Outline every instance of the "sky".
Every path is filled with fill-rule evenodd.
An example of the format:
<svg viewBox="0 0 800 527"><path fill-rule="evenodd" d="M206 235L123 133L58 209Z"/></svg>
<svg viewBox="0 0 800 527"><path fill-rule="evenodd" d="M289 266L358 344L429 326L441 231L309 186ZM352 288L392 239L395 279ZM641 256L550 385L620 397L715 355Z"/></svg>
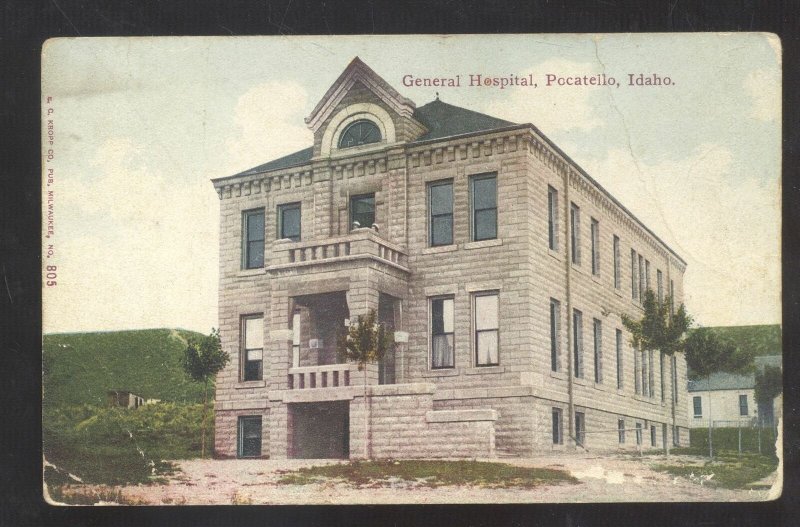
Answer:
<svg viewBox="0 0 800 527"><path fill-rule="evenodd" d="M43 266L56 266L56 286L43 285L44 333L170 327L209 332L217 323L219 201L209 179L233 174L311 145L313 136L303 121L355 55L419 107L439 97L445 102L520 123L533 123L686 261L685 304L699 325L780 324L781 51L778 38L769 34L428 36L73 38L47 41L42 54L42 118L53 120L53 146L48 145L47 126L43 126L44 168L54 170L51 184L43 176L43 192L53 191L53 234L43 240ZM498 77L531 73L538 87L469 87L469 74ZM607 75L616 78L618 86L546 86L547 73L564 77ZM461 87L403 86L403 77L461 77ZM628 74L669 77L671 86L628 86Z"/></svg>

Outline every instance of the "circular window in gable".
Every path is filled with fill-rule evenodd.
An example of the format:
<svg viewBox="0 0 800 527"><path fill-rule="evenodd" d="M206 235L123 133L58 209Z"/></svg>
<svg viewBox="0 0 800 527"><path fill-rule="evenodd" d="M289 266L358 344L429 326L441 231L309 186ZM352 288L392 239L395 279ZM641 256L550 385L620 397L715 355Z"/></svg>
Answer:
<svg viewBox="0 0 800 527"><path fill-rule="evenodd" d="M341 134L338 143L338 148L346 148L379 142L382 140L380 131L376 124L369 120L363 119L355 121L347 126Z"/></svg>

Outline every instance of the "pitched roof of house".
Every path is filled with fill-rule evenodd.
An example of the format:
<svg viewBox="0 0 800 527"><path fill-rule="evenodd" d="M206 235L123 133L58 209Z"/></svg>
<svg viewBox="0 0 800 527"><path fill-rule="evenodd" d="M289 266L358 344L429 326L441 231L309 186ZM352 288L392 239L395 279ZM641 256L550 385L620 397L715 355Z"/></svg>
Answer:
<svg viewBox="0 0 800 527"><path fill-rule="evenodd" d="M688 391L692 392L712 390L724 390L753 389L755 386L755 377L753 373L742 375L721 372L711 374L710 379L705 378L694 380L688 380Z"/></svg>
<svg viewBox="0 0 800 527"><path fill-rule="evenodd" d="M416 109L413 116L428 129L428 132L413 142L419 142L502 128L516 124L511 122L449 104L437 99ZM313 146L304 149L241 172L231 177L251 175L290 167L303 164L311 160L313 153Z"/></svg>

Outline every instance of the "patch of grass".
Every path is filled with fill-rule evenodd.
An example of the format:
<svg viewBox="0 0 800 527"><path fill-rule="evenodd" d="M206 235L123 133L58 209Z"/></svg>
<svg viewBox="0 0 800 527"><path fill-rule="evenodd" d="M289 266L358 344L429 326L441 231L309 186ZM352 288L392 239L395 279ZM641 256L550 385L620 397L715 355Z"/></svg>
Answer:
<svg viewBox="0 0 800 527"><path fill-rule="evenodd" d="M696 482L715 487L730 489L746 489L751 488L751 484L767 476L776 470L778 462L776 457L754 454L745 454L739 455L738 452L723 451L712 461L700 458L695 461L685 462L674 464L658 464L651 467L655 470L668 473L672 475L684 477ZM680 449L682 454L686 454L687 449Z"/></svg>
<svg viewBox="0 0 800 527"><path fill-rule="evenodd" d="M152 483L175 472L175 466L163 460L195 458L200 454L200 425L202 417L202 405L188 405L173 403L159 403L135 409L79 407L45 409L43 423L43 451L46 459L58 467L79 477L86 483L105 484ZM209 412L208 422L207 446L213 445L213 414ZM63 483L56 476L56 471L45 472L45 480L52 485Z"/></svg>
<svg viewBox="0 0 800 527"><path fill-rule="evenodd" d="M277 482L281 484L304 485L322 482L327 479L341 480L356 487L371 486L390 486L393 479L430 487L436 487L449 485L460 486L468 485L489 488L507 488L512 487L531 488L545 484L568 483L577 483L578 480L562 470L543 468L520 467L497 462L426 460L402 460L398 461L378 461L356 462L300 468L296 471L284 471Z"/></svg>

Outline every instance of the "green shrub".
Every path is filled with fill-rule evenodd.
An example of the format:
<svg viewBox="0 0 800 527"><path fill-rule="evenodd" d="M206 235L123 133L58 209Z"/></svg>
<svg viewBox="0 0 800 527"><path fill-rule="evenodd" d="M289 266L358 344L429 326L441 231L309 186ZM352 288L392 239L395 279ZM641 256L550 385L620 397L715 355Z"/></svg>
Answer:
<svg viewBox="0 0 800 527"><path fill-rule="evenodd" d="M174 467L162 460L195 458L200 456L200 430L202 414L202 404L159 403L141 407L137 409L92 407L87 405L45 409L43 419L43 452L48 461L90 483L120 484L125 483L143 483L172 471ZM213 415L209 413L210 429L213 430Z"/></svg>

